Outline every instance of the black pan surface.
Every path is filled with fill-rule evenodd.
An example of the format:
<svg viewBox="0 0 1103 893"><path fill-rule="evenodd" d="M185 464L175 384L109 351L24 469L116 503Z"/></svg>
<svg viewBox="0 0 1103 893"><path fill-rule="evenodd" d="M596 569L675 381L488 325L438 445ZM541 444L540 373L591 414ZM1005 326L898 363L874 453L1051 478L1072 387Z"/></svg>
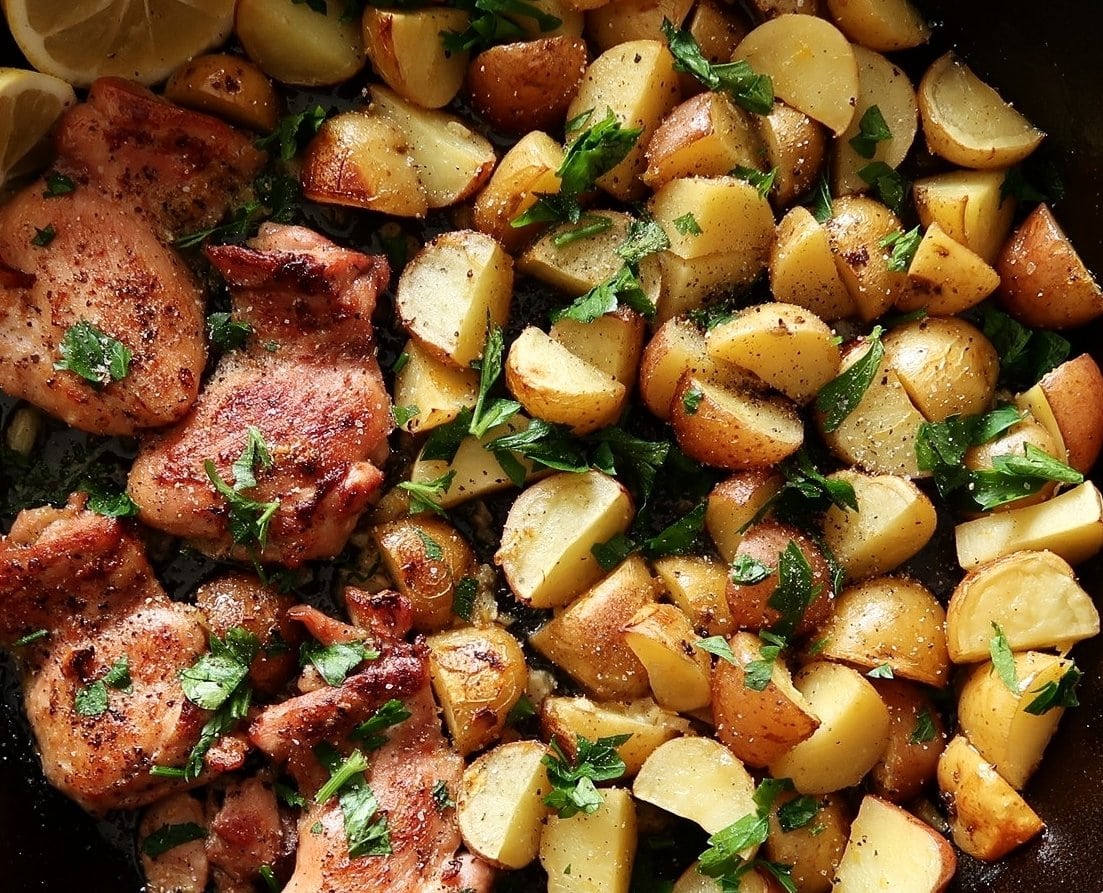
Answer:
<svg viewBox="0 0 1103 893"><path fill-rule="evenodd" d="M1103 96L1103 4L1091 0L915 0L938 27L937 47L953 46L985 78L1048 134L1047 150L1061 168L1067 188L1067 197L1056 206L1056 214L1092 270L1103 271ZM985 866L963 857L952 889L958 893L1103 893L1103 860L1097 836L1103 827L1103 642L1098 639L1078 648L1075 655L1084 673L1080 708L1068 711L1040 769L1026 791L1027 798L1048 824L1043 837L996 866ZM11 893L78 891L82 893L135 893L143 888L133 863L131 833L125 822L97 823L44 783L12 688L14 681L9 668L1 677L6 692L0 699L0 891ZM1103 560L1080 568L1084 584L1098 601L1103 597ZM953 565L952 552L937 548L927 557L928 571L943 578ZM0 64L24 65L6 30L0 34ZM1097 325L1080 343L1103 362L1102 330Z"/></svg>

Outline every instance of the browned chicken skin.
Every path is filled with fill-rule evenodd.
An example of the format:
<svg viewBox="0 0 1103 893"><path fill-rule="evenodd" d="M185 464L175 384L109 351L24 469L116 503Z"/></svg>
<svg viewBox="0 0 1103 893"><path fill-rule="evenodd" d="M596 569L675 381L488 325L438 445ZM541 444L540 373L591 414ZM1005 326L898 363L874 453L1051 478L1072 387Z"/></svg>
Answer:
<svg viewBox="0 0 1103 893"><path fill-rule="evenodd" d="M233 294L233 317L254 329L246 348L225 354L192 412L173 429L145 441L131 472L128 489L147 524L188 539L207 554L259 558L295 567L307 559L337 555L383 478L378 468L388 455L386 436L391 428L390 403L376 359L371 320L377 293L389 278L386 260L344 249L306 229L267 224L249 246L209 247L208 257L227 281ZM246 493L258 503L279 502L263 549L234 546L230 534L227 501L212 486L203 464L211 459L223 481L233 482L231 466L243 451L250 425L260 430L273 459L272 467L256 469L257 486Z"/></svg>
<svg viewBox="0 0 1103 893"><path fill-rule="evenodd" d="M182 766L198 737L207 714L186 700L177 675L207 650L207 636L197 609L171 601L153 575L139 541L119 521L83 511L79 498L62 510L46 508L21 513L8 536L0 541L0 645L7 647L32 631L48 630L48 636L18 650L24 660L24 703L41 752L44 773L50 782L93 813L152 802L180 784L150 775L153 765ZM128 661L132 691L108 689L108 710L97 716L81 715L76 708L77 692L99 680L124 655Z"/></svg>
<svg viewBox="0 0 1103 893"><path fill-rule="evenodd" d="M216 119L178 108L125 81L104 79L92 85L88 101L68 111L58 126L56 171L70 178L73 190L50 196L46 177L36 180L0 209L0 390L30 401L78 428L99 434L126 434L178 420L195 401L205 360L203 299L195 281L178 256L163 240L218 220L259 169L264 159L248 138ZM53 366L61 357L59 346L70 327L84 320L125 345L134 354L127 376L100 386ZM36 231L52 228L53 236L47 245L35 245Z"/></svg>

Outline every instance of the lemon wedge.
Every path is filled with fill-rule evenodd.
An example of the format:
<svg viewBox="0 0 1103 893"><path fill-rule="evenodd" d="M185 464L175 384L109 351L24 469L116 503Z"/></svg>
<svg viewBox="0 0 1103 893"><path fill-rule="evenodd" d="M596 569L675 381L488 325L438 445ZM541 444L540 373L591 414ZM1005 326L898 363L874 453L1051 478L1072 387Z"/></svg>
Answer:
<svg viewBox="0 0 1103 893"><path fill-rule="evenodd" d="M38 70L61 78L76 86L87 86L99 76L112 75L134 79L148 85L162 80L185 61L226 39L231 29L235 0L3 0L4 11L12 34L28 61Z"/></svg>
<svg viewBox="0 0 1103 893"><path fill-rule="evenodd" d="M75 102L75 94L71 86L64 80L34 71L11 68L0 68L0 184L28 172L45 163L50 148L46 138L53 124L64 109Z"/></svg>

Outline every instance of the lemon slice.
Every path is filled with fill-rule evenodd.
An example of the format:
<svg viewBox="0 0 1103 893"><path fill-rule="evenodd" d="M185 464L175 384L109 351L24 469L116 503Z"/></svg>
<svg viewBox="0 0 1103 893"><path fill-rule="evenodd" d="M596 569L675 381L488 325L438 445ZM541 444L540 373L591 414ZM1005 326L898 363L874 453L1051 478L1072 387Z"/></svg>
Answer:
<svg viewBox="0 0 1103 893"><path fill-rule="evenodd" d="M63 109L75 102L75 95L71 86L63 80L37 72L12 68L0 68L0 184L15 177L33 170L44 162L50 151L46 136Z"/></svg>
<svg viewBox="0 0 1103 893"><path fill-rule="evenodd" d="M40 71L62 78L77 86L87 86L98 77L108 75L130 78L149 85L163 79L182 63L225 39L231 30L235 0L2 0L10 31L29 62Z"/></svg>

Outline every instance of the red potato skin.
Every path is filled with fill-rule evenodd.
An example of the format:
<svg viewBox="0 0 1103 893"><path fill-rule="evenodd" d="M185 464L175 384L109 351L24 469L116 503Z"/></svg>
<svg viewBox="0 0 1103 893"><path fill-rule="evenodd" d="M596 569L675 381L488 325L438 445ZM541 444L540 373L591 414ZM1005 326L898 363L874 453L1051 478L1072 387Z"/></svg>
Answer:
<svg viewBox="0 0 1103 893"><path fill-rule="evenodd" d="M994 265L1002 280L996 296L1006 311L1023 324L1031 327L1061 329L1080 326L1103 315L1103 291L1087 269L1047 205L1042 203L1028 216L1005 244Z"/></svg>
<svg viewBox="0 0 1103 893"><path fill-rule="evenodd" d="M561 124L590 59L584 40L561 35L536 40L495 46L481 53L472 60L468 70L467 80L472 106L492 126L507 133L520 134L532 130L550 130Z"/></svg>
<svg viewBox="0 0 1103 893"><path fill-rule="evenodd" d="M748 531L736 552L736 558L743 555L757 560L772 569L772 573L759 583L748 585L735 583L729 578L726 592L735 628L757 630L767 628L779 619L779 613L767 604L778 585L777 568L780 556L791 540L798 545L812 569L812 587L820 590L807 609L795 632L798 636L808 634L819 628L831 616L834 597L830 567L821 549L805 534L794 527L774 521L765 521L754 526Z"/></svg>
<svg viewBox="0 0 1103 893"><path fill-rule="evenodd" d="M1040 385L1053 413L1067 450L1067 463L1081 473L1088 473L1096 462L1103 446L1103 372L1090 354L1083 354L1062 364L1042 378Z"/></svg>

